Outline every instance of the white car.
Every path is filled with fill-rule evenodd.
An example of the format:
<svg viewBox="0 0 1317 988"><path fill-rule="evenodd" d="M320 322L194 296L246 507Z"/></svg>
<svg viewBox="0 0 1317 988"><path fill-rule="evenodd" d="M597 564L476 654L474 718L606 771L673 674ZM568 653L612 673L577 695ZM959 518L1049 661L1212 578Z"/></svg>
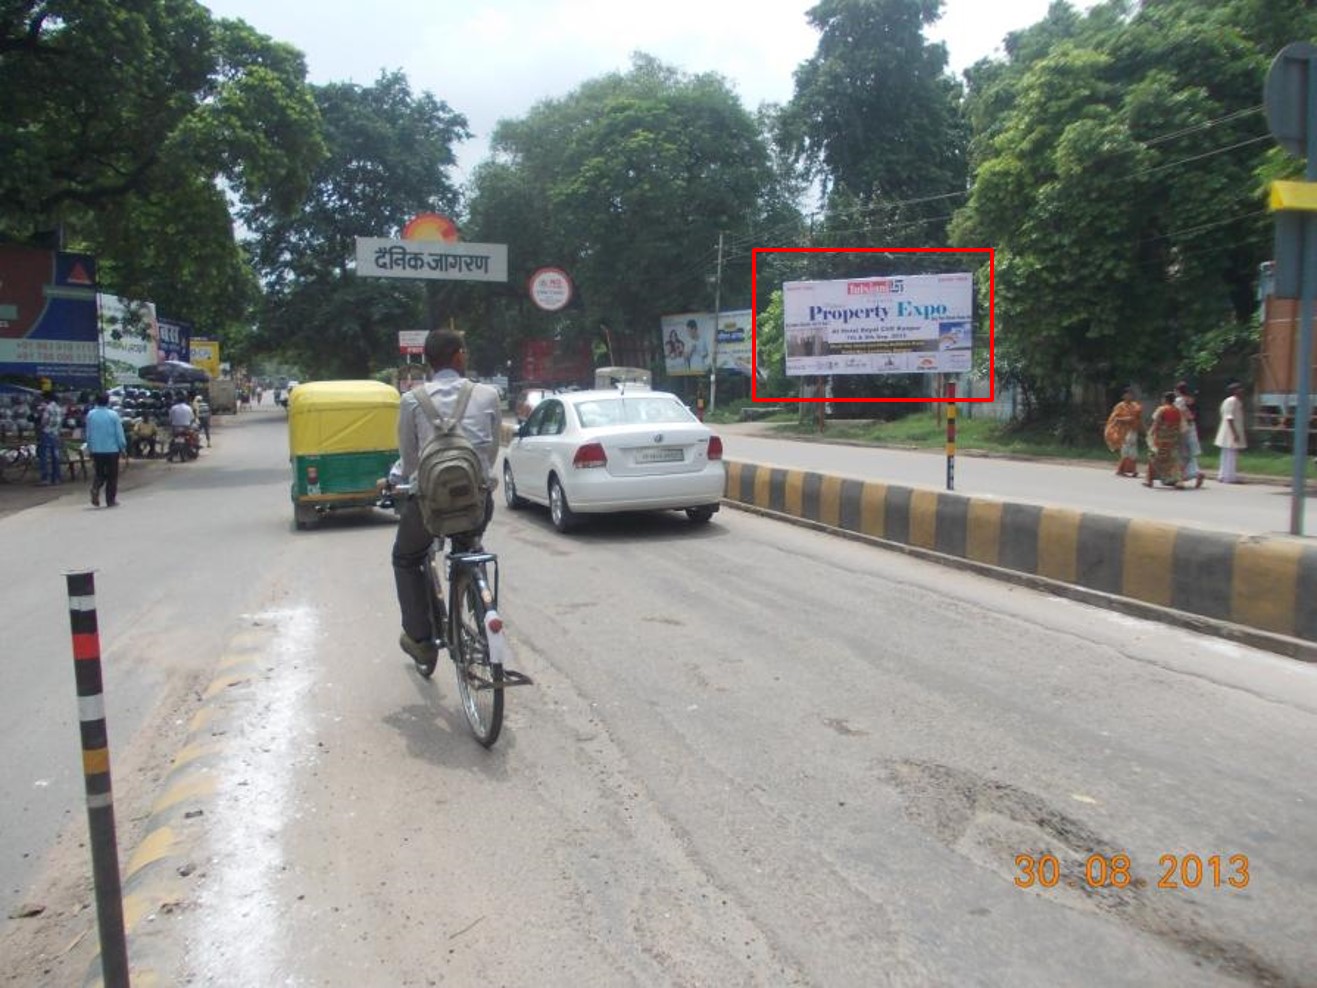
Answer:
<svg viewBox="0 0 1317 988"><path fill-rule="evenodd" d="M546 395L519 429L504 454L502 484L507 507L517 509L529 501L549 506L551 521L560 532L568 531L583 514L664 509L684 510L694 523L706 523L719 508L725 487L722 440L696 418L674 394L647 390L591 390Z"/></svg>

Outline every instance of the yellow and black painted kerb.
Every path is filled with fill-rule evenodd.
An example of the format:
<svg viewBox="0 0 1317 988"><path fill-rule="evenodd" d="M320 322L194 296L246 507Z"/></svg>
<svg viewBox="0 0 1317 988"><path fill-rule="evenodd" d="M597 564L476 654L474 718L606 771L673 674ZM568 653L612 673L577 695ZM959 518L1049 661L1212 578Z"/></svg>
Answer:
<svg viewBox="0 0 1317 988"><path fill-rule="evenodd" d="M130 983L111 778L98 625L92 572L66 573L66 583L78 703L85 790L101 951L100 955L104 984L113 988L125 988Z"/></svg>
<svg viewBox="0 0 1317 988"><path fill-rule="evenodd" d="M1283 537L1246 536L1052 507L1007 502L748 463L728 461L726 497L733 502L847 532L1087 590L1290 639L1317 642L1317 547ZM1311 648L1289 651L1312 659Z"/></svg>

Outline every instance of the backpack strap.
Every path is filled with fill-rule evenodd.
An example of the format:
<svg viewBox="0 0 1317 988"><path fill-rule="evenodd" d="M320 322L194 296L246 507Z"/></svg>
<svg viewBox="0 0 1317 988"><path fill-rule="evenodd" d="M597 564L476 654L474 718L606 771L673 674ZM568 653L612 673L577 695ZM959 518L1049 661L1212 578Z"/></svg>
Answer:
<svg viewBox="0 0 1317 988"><path fill-rule="evenodd" d="M468 379L463 379L459 390L459 394L452 417L447 420L440 414L424 383L418 385L412 390L418 402L437 431L447 434L455 430L464 417L475 385Z"/></svg>

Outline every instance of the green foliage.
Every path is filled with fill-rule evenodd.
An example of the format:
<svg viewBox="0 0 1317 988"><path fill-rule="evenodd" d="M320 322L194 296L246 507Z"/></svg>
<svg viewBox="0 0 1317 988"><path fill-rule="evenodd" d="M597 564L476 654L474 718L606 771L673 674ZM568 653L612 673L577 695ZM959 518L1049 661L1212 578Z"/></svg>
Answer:
<svg viewBox="0 0 1317 988"><path fill-rule="evenodd" d="M817 243L839 246L879 244L928 246L945 244L948 193L964 186L967 132L960 109L961 87L947 72L946 46L926 43L922 32L939 18L943 0L822 0L807 13L820 35L817 52L796 71L795 95L779 121L779 139L786 148L803 159L812 175L821 181L827 200L827 218Z"/></svg>
<svg viewBox="0 0 1317 988"><path fill-rule="evenodd" d="M1111 0L1081 17L1063 3L1054 3L1045 21L1010 38L1006 62L981 62L968 73L967 113L975 128L973 195L951 225L956 244L997 246L998 371L1024 387L1029 404L1042 411L1067 403L1074 393L1099 394L1114 381L1135 381L1157 389L1185 370L1204 372L1251 333L1256 272L1270 248L1269 225L1260 196L1270 142L1258 104L1275 37L1284 30L1275 10L1262 3L1170 0L1133 6ZM1291 28L1314 27L1312 12L1286 3Z"/></svg>
<svg viewBox="0 0 1317 988"><path fill-rule="evenodd" d="M591 80L563 98L541 102L522 119L501 121L492 137L493 158L477 169L470 209L472 239L508 243L511 289L504 297L486 298L476 317L481 333L497 334L510 352L519 338L551 336L565 340L601 340L603 326L612 331L616 360L627 365L652 366L658 361L658 321L663 314L714 307L718 233L732 242L753 243L754 231L784 213L783 174L771 159L758 121L746 112L724 79L714 74L684 75L646 55L636 55L631 70ZM561 266L573 277L578 293L574 306L560 313L542 313L528 303L521 288L530 272L543 265ZM747 306L750 294L748 251L728 251L720 299L723 310Z"/></svg>
<svg viewBox="0 0 1317 988"><path fill-rule="evenodd" d="M426 326L427 290L410 281L360 278L349 269L357 236L397 236L406 220L424 210L452 214L459 203L459 193L447 174L454 163L453 145L469 136L465 118L429 93L414 94L403 74L383 73L374 85L332 84L313 89L327 152L311 176L310 190L296 212L287 216L273 203L255 204L244 214L254 235L254 259L265 288L265 304L255 345L263 351L284 354L316 377L366 377L373 368L397 362L397 330Z"/></svg>
<svg viewBox="0 0 1317 988"><path fill-rule="evenodd" d="M215 21L196 0L29 0L0 7L0 239L58 244L96 254L102 287L117 294L154 301L162 313L195 323L198 332L221 337L241 357L242 335L257 297L257 286L234 236L230 208L285 210L301 198L311 167L322 152L318 116L305 82L302 55L257 33L241 22Z"/></svg>

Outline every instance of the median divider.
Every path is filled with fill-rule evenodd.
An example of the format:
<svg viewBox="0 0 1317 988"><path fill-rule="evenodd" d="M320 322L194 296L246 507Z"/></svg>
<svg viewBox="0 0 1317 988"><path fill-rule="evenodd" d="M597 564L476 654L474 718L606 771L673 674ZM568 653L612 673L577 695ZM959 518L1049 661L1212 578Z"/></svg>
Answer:
<svg viewBox="0 0 1317 988"><path fill-rule="evenodd" d="M728 461L725 498L734 505L787 519L1033 585L1089 602L1134 612L1309 661L1317 661L1317 547L1287 536L1253 536L890 484L755 463Z"/></svg>

